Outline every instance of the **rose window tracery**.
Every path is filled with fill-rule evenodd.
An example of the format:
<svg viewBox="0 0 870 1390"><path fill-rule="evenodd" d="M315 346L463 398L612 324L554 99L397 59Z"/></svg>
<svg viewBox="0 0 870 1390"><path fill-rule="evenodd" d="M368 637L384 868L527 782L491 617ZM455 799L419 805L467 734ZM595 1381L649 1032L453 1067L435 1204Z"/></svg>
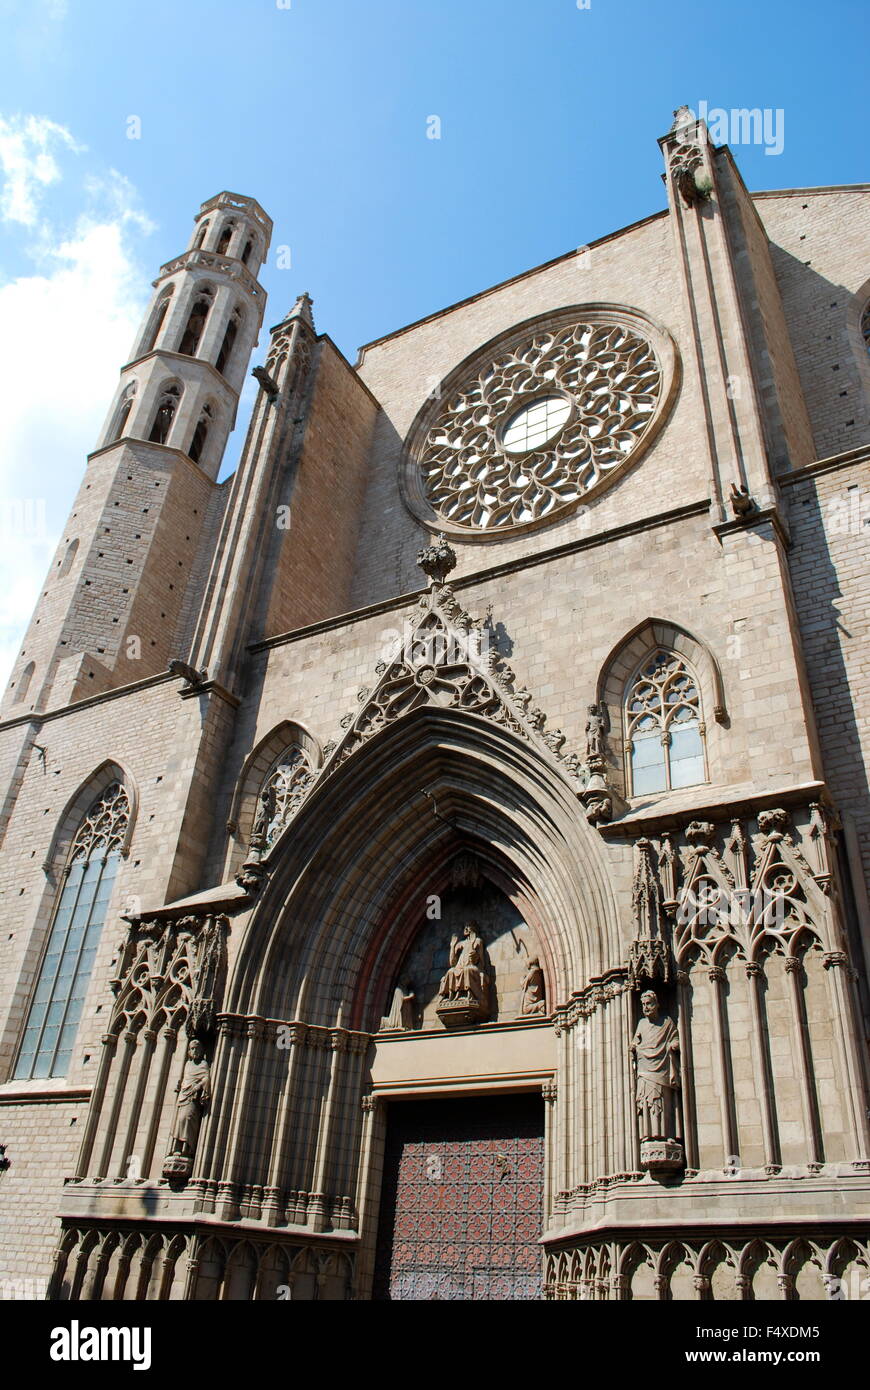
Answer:
<svg viewBox="0 0 870 1390"><path fill-rule="evenodd" d="M408 505L420 518L452 532L496 534L552 520L606 485L650 442L672 394L676 356L670 338L635 311L602 308L567 310L522 327L464 363L445 383L438 399L424 407L409 437L403 472L403 488Z"/></svg>

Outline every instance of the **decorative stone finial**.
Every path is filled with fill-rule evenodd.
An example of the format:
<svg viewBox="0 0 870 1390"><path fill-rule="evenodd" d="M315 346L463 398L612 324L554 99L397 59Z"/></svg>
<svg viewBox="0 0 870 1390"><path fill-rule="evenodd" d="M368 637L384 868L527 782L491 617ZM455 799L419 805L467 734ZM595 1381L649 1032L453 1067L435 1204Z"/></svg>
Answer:
<svg viewBox="0 0 870 1390"><path fill-rule="evenodd" d="M419 552L417 559L417 564L429 578L430 584L443 584L448 575L456 566L457 558L454 550L446 540L443 534L439 534L433 543Z"/></svg>
<svg viewBox="0 0 870 1390"><path fill-rule="evenodd" d="M643 837L636 842L637 860L632 890L632 903L635 928L635 936L629 951L629 981L637 988L643 978L653 980L659 977L666 983L670 977L670 954L663 930L662 901L661 889L653 862L653 846L647 838Z"/></svg>
<svg viewBox="0 0 870 1390"><path fill-rule="evenodd" d="M287 316L286 322L290 322L296 319L300 319L314 330L313 310L313 301L307 292L303 292L296 300L291 310Z"/></svg>
<svg viewBox="0 0 870 1390"><path fill-rule="evenodd" d="M694 129L697 119L693 110L687 105L683 105L673 111L673 122L669 132L671 133L683 131L690 127Z"/></svg>
<svg viewBox="0 0 870 1390"><path fill-rule="evenodd" d="M759 830L762 834L769 837L782 838L788 824L788 812L783 808L772 808L774 809L763 810L758 813L757 819Z"/></svg>

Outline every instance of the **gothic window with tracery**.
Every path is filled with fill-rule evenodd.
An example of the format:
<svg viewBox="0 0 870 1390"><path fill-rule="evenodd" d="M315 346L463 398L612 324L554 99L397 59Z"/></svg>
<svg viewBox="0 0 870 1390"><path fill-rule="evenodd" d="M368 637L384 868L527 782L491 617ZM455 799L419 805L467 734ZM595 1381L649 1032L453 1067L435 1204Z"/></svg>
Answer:
<svg viewBox="0 0 870 1390"><path fill-rule="evenodd" d="M66 1075L104 921L129 823L130 805L128 794L120 782L111 783L92 804L74 838L53 919L14 1074L16 1078L46 1078Z"/></svg>
<svg viewBox="0 0 870 1390"><path fill-rule="evenodd" d="M646 659L627 687L625 713L631 792L635 796L687 787L706 781L704 738L700 694L695 677L683 659L675 653L660 649Z"/></svg>
<svg viewBox="0 0 870 1390"><path fill-rule="evenodd" d="M272 766L262 784L259 803L264 804L264 795L269 817L265 825L264 838L266 848L272 845L289 817L310 778L312 769L309 757L299 745L293 744L284 751Z"/></svg>
<svg viewBox="0 0 870 1390"><path fill-rule="evenodd" d="M864 308L861 320L861 332L866 351L870 354L870 301Z"/></svg>

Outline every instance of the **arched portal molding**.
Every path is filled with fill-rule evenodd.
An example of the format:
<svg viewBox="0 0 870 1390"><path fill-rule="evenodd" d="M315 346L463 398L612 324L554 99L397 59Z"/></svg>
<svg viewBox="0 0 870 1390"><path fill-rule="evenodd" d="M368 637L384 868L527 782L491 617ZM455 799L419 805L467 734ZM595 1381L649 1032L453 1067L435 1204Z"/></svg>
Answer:
<svg viewBox="0 0 870 1390"><path fill-rule="evenodd" d="M564 997L620 961L623 949L604 845L587 822L575 791L550 758L511 729L474 714L426 704L382 730L325 778L317 780L291 823L263 861L268 877L249 922L228 998L230 1011L354 1028L375 1015L373 953L387 961L401 952L402 940L389 935L404 917L400 909L430 873L437 883L461 848L473 848L523 903L546 942L554 997Z"/></svg>

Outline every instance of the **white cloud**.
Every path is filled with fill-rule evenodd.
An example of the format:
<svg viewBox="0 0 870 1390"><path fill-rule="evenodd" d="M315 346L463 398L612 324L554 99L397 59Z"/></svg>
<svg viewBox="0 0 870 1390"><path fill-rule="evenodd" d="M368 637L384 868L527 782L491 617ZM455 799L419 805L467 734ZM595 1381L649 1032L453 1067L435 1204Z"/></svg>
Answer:
<svg viewBox="0 0 870 1390"><path fill-rule="evenodd" d="M84 150L65 128L45 118L30 116L0 117L0 174L2 178L2 191L0 195L0 218L32 227L36 226L41 195L46 188L60 179L61 175L56 153L64 149L80 152Z"/></svg>
<svg viewBox="0 0 870 1390"><path fill-rule="evenodd" d="M148 277L136 259L137 242L152 229L129 182L115 171L96 173L82 167L86 152L62 126L25 116L9 136L8 123L0 121L0 164L4 181L0 193L0 217L28 234L27 254L34 270L0 282L0 379L4 384L4 405L0 417L0 560L4 573L0 594L0 688L4 688L79 483L116 387L119 367L126 361L148 294ZM67 216L45 215L40 202L45 188L62 180Z"/></svg>

